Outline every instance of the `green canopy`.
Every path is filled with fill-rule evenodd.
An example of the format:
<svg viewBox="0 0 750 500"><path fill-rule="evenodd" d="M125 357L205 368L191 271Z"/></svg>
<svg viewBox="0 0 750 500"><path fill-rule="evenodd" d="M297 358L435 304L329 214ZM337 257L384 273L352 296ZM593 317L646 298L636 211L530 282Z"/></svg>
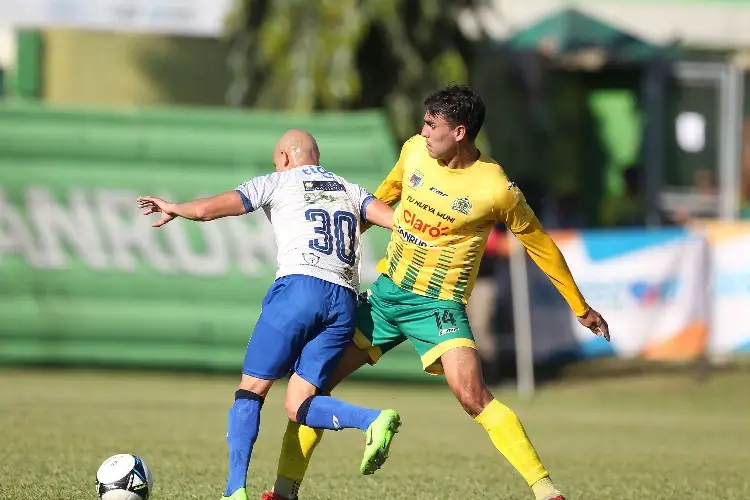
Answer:
<svg viewBox="0 0 750 500"><path fill-rule="evenodd" d="M589 49L603 50L608 61L639 62L659 57L672 57L677 54L673 46L654 45L623 31L616 27L573 8L567 8L561 11L554 13L532 25L518 31L505 42L512 49L520 51L541 51L552 57L565 55Z"/></svg>

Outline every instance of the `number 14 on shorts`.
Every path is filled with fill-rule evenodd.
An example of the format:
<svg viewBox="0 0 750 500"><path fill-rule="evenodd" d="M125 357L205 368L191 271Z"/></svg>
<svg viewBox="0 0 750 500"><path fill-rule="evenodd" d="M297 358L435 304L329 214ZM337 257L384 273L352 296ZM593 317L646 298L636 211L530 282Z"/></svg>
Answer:
<svg viewBox="0 0 750 500"><path fill-rule="evenodd" d="M455 319L454 314L451 310L446 309L441 311L436 311L433 313L440 336L444 335L454 333L458 331L457 324Z"/></svg>

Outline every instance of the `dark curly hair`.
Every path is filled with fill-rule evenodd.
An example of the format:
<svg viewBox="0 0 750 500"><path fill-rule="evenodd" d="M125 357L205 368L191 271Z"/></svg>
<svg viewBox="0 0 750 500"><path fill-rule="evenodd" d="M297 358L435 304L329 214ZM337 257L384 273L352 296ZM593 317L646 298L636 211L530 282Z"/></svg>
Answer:
<svg viewBox="0 0 750 500"><path fill-rule="evenodd" d="M479 133L485 118L485 106L480 96L465 84L451 84L446 87L428 96L423 103L428 114L442 117L454 128L460 125L466 127L468 138L473 141Z"/></svg>

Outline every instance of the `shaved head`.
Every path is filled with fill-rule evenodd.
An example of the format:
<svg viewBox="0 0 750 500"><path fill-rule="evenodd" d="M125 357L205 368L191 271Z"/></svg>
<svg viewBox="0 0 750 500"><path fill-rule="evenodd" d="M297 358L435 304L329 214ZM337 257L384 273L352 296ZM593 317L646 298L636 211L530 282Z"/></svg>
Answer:
<svg viewBox="0 0 750 500"><path fill-rule="evenodd" d="M275 147L274 154L274 163L278 171L286 170L304 165L318 165L320 157L319 149L316 141L312 135L305 131L297 129L291 129L284 133L278 141Z"/></svg>

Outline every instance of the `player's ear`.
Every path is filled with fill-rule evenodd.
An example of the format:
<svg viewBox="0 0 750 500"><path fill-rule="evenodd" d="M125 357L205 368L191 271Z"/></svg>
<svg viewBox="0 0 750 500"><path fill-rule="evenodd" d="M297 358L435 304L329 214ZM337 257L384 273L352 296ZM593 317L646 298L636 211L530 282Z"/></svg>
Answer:
<svg viewBox="0 0 750 500"><path fill-rule="evenodd" d="M455 139L458 142L462 140L466 137L466 127L463 125L458 125L453 131Z"/></svg>

